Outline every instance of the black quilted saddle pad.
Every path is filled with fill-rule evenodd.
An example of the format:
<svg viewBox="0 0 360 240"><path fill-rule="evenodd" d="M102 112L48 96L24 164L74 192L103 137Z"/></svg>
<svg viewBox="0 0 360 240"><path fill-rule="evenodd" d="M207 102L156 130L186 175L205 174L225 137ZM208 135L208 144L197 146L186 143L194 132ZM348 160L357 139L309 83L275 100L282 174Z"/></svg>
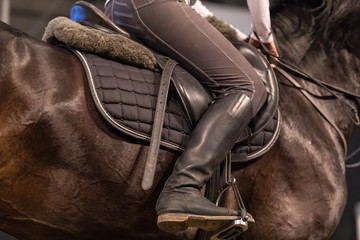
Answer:
<svg viewBox="0 0 360 240"><path fill-rule="evenodd" d="M106 121L119 131L140 140L148 142L150 141L151 132L160 80L161 73L124 64L110 60L105 59L92 54L80 52L76 50L72 50L79 58L83 64L86 71L92 96L99 111ZM187 143L192 128L185 114L176 99L175 95L170 92L167 104L164 121L162 135L161 146L168 149L178 152L182 152ZM236 144L232 151L232 160L235 162L248 161L260 156L273 144L279 132L280 120L280 113L279 110L269 122L264 129L251 138ZM185 71L180 66L176 66L178 71Z"/></svg>

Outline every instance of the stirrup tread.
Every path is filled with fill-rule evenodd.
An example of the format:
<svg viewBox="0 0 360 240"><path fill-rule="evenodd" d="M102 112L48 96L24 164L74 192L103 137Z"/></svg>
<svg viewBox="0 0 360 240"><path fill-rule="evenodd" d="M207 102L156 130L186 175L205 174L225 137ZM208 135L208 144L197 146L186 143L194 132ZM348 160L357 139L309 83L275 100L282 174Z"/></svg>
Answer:
<svg viewBox="0 0 360 240"><path fill-rule="evenodd" d="M210 240L230 240L237 239L237 237L243 234L248 228L248 222L241 219L239 219L232 222L232 223L218 231L212 236L211 236Z"/></svg>

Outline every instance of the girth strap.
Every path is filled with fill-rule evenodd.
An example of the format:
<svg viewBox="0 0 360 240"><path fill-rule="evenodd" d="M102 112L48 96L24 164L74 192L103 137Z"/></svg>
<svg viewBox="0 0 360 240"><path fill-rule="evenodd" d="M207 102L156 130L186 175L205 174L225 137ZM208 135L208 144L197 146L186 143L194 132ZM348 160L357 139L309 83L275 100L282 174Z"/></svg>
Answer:
<svg viewBox="0 0 360 240"><path fill-rule="evenodd" d="M162 75L160 81L159 89L156 106L151 138L150 147L146 163L143 177L142 182L142 189L146 190L150 189L152 186L156 168L158 154L159 150L165 112L170 82L173 71L175 67L178 63L175 61L169 58L166 63L165 67L163 69Z"/></svg>

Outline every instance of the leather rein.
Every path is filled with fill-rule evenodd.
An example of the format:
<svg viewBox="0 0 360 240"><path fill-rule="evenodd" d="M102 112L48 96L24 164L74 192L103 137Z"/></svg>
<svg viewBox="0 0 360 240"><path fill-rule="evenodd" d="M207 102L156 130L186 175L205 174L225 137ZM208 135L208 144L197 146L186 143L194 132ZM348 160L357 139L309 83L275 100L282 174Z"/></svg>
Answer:
<svg viewBox="0 0 360 240"><path fill-rule="evenodd" d="M280 51L278 56L273 55L264 44L259 41L261 43L264 53L269 57L276 59L274 63L278 67L274 68L289 81L293 85L298 89L313 106L328 123L334 128L340 137L342 141L344 149L344 157L346 162L360 152L360 148L356 150L351 154L347 157L347 143L346 139L344 135L336 124L321 109L321 108L311 95L308 90L304 89L301 85L293 76L298 77L308 82L315 84L329 92L331 96L340 102L347 114L354 124L360 127L359 109L346 101L346 97L350 97L360 99L360 94L349 91L344 89L322 81L311 76L282 57ZM346 168L351 168L360 167L360 161L353 164L346 164ZM258 37L256 33L254 34ZM280 49L277 47L278 51Z"/></svg>

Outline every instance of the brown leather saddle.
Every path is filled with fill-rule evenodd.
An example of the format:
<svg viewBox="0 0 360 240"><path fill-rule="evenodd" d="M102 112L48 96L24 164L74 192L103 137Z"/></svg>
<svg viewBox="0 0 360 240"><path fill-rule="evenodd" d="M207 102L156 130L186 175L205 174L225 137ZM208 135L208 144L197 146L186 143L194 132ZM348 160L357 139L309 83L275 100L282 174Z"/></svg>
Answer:
<svg viewBox="0 0 360 240"><path fill-rule="evenodd" d="M97 56L95 52L85 52L74 49L70 46L65 47L76 54L83 64L87 74L90 88L94 101L100 113L109 124L119 131L142 141L150 142L160 82L162 76L161 71L154 71L142 68ZM160 143L162 147L178 152L182 152L187 143L190 134L193 127L214 97L189 73L178 64L171 73L171 84L164 117ZM269 64L256 49L243 42L233 44L243 54L262 78L268 92L268 97L265 104L244 132L240 136L231 153L233 162L245 162L260 157L275 143L280 131L281 116L278 106L278 87L275 75ZM99 10L87 2L82 1L75 3L71 13L71 20L94 28L117 33L129 37L127 33L116 26ZM167 57L154 52L158 64L163 70L168 59Z"/></svg>

